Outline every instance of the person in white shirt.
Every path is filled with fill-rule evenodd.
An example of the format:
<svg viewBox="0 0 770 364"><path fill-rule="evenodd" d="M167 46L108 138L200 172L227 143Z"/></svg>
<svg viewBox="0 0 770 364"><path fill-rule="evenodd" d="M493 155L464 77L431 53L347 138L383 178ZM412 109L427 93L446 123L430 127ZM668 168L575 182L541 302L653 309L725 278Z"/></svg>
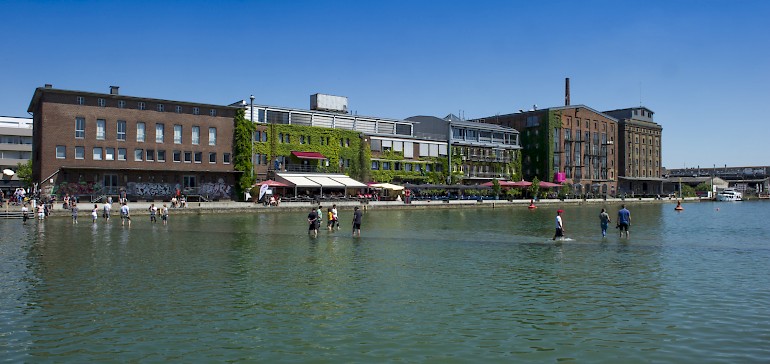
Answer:
<svg viewBox="0 0 770 364"><path fill-rule="evenodd" d="M555 234L552 240L556 240L557 236L558 238L562 238L564 237L563 233L564 233L563 223L562 219L561 214L564 211L560 209L558 211L557 209L556 224L556 229Z"/></svg>

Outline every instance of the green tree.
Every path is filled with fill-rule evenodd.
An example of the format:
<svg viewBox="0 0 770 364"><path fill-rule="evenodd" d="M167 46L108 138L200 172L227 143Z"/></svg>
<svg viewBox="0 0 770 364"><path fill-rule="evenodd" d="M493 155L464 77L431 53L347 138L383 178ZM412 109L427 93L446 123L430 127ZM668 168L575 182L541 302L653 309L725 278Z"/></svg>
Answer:
<svg viewBox="0 0 770 364"><path fill-rule="evenodd" d="M499 182L497 179L493 179L492 182L492 191L496 198L499 198L499 196L501 193L501 187Z"/></svg>
<svg viewBox="0 0 770 364"><path fill-rule="evenodd" d="M531 195L533 198L538 196L540 189L540 181L539 179L536 175L533 179L532 183L529 187L529 191Z"/></svg>
<svg viewBox="0 0 770 364"><path fill-rule="evenodd" d="M233 159L234 169L241 172L236 188L238 195L242 196L244 192L249 190L254 182L252 157L253 146L252 144L253 134L256 129L254 124L245 118L245 110L240 109L236 111L234 122L233 151L234 152Z"/></svg>
<svg viewBox="0 0 770 364"><path fill-rule="evenodd" d="M711 187L710 182L703 182L701 183L695 187L695 191L705 192L706 191L711 191Z"/></svg>
<svg viewBox="0 0 770 364"><path fill-rule="evenodd" d="M681 184L681 192L683 197L695 197L696 195L695 188L685 184Z"/></svg>
<svg viewBox="0 0 770 364"><path fill-rule="evenodd" d="M18 163L17 166L16 174L23 183L25 187L31 186L33 182L32 179L32 161L28 160L27 162L23 163Z"/></svg>

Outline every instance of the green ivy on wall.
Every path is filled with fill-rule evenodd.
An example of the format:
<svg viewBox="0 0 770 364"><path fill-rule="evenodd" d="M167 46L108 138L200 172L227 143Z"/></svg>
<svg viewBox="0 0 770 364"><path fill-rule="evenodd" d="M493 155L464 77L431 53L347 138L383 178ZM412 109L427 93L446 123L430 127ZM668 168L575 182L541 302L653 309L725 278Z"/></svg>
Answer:
<svg viewBox="0 0 770 364"><path fill-rule="evenodd" d="M242 191L248 191L253 183L254 179L251 173L253 167L252 160L252 136L257 126L245 118L245 110L240 109L236 111L234 119L233 152L233 164L236 171L242 172L236 187L238 196L242 195Z"/></svg>
<svg viewBox="0 0 770 364"><path fill-rule="evenodd" d="M368 171L370 167L371 153L368 146L359 132L348 130L286 124L270 124L270 137L275 140L274 146L275 150L271 152L271 142L254 142L254 153L269 155L270 160L274 160L278 156L290 157L292 151L318 152L322 154L329 160L329 167L319 165L319 171L334 173L341 172L339 165L339 160L351 160L345 172L352 177L364 181L368 181ZM285 136L288 135L288 143L283 143L278 136Z"/></svg>

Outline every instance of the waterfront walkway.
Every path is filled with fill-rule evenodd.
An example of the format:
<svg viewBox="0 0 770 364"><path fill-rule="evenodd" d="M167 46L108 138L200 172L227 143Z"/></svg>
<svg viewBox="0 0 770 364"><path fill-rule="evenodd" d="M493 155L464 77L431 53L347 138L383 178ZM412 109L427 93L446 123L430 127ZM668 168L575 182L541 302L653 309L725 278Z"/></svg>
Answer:
<svg viewBox="0 0 770 364"><path fill-rule="evenodd" d="M414 201L408 205L400 201L370 201L366 202L352 201L320 201L322 207L327 208L334 204L341 210L351 209L357 205L365 210L372 209L419 209L442 208L527 208L531 200L484 200L480 202L475 200L447 200ZM197 202L189 203L187 208L170 208L170 215L183 214L233 213L260 213L294 211L305 211L318 204L311 202L284 202L277 206L268 206L249 202L220 201L216 202ZM609 205L648 203L670 203L675 204L678 199L634 198L610 198L606 199L543 199L535 202L537 207L580 205L586 204ZM149 208L152 202L128 202L132 216L138 216L149 215ZM87 203L79 203L79 218L90 218L90 214L93 204ZM61 204L57 204L50 213L50 217L65 216L71 216L70 210L62 209ZM119 218L120 204L112 203L111 216ZM683 198L682 202L690 202L699 201L699 198ZM19 206L11 206L8 210L13 212L21 210ZM165 202L154 202L159 211ZM103 204L97 204L101 218Z"/></svg>

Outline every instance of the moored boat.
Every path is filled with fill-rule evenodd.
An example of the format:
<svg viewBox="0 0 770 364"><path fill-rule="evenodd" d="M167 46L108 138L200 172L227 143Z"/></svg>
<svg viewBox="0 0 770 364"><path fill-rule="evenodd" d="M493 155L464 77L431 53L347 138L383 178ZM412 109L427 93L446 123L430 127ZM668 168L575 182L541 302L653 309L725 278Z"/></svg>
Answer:
<svg viewBox="0 0 770 364"><path fill-rule="evenodd" d="M742 193L736 190L731 188L728 188L723 190L716 195L716 200L719 201L742 201Z"/></svg>

